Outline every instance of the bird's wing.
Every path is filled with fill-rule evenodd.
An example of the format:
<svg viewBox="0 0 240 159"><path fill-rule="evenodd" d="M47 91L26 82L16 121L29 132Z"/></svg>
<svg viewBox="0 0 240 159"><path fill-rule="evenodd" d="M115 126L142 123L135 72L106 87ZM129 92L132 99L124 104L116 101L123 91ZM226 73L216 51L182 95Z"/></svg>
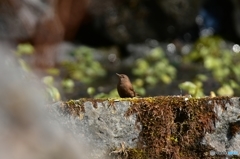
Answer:
<svg viewBox="0 0 240 159"><path fill-rule="evenodd" d="M133 87L131 86L129 89L132 91L134 91Z"/></svg>
<svg viewBox="0 0 240 159"><path fill-rule="evenodd" d="M130 89L132 92L133 93L132 96L137 96L138 95L133 88L134 87L130 87Z"/></svg>

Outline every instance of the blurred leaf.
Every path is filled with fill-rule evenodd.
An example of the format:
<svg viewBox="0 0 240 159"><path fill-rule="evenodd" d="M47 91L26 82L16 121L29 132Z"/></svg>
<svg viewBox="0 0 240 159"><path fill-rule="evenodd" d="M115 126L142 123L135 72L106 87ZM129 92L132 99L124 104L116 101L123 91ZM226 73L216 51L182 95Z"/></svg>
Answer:
<svg viewBox="0 0 240 159"><path fill-rule="evenodd" d="M204 66L208 69L215 69L219 67L221 67L221 61L222 63L221 59L216 58L209 56L208 55L208 59L207 57L204 62Z"/></svg>
<svg viewBox="0 0 240 159"><path fill-rule="evenodd" d="M73 79L81 81L82 78L83 80L84 76L81 71L77 71L77 70L73 72L72 71L71 76Z"/></svg>
<svg viewBox="0 0 240 159"><path fill-rule="evenodd" d="M196 81L195 84L198 88L202 87L202 85L203 85L201 81Z"/></svg>
<svg viewBox="0 0 240 159"><path fill-rule="evenodd" d="M155 85L158 81L156 77L148 75L146 78L145 78L147 83L151 85Z"/></svg>
<svg viewBox="0 0 240 159"><path fill-rule="evenodd" d="M232 53L229 51L224 50L223 52L222 50L222 54L223 58L221 58L222 62L221 60L222 64L223 64L227 66L231 65L232 63Z"/></svg>
<svg viewBox="0 0 240 159"><path fill-rule="evenodd" d="M109 95L104 93L100 93L96 95L95 94L94 98L108 98L109 96Z"/></svg>
<svg viewBox="0 0 240 159"><path fill-rule="evenodd" d="M113 90L109 92L109 96L110 98L119 97L117 90L118 89L113 89Z"/></svg>
<svg viewBox="0 0 240 159"><path fill-rule="evenodd" d="M187 82L184 82L180 84L179 83L179 88L185 90L196 89L196 85L193 83L189 81L185 81Z"/></svg>
<svg viewBox="0 0 240 159"><path fill-rule="evenodd" d="M57 88L56 88L52 86L48 86L47 89L46 89L49 94L50 97L53 102L61 100L61 96Z"/></svg>
<svg viewBox="0 0 240 159"><path fill-rule="evenodd" d="M19 44L17 47L17 55L21 56L21 55L25 54L30 55L28 54L33 54L34 50L34 48L31 44L27 43L23 43L25 44Z"/></svg>
<svg viewBox="0 0 240 159"><path fill-rule="evenodd" d="M185 91L186 91L194 97L200 97L204 96L204 95L203 91L201 87L202 85L200 81L199 80L196 84L188 81L184 82L180 84L179 83L179 88Z"/></svg>
<svg viewBox="0 0 240 159"><path fill-rule="evenodd" d="M87 76L94 76L95 72L92 68L89 67L85 69L85 72Z"/></svg>
<svg viewBox="0 0 240 159"><path fill-rule="evenodd" d="M64 81L63 79L61 83L63 87L63 88L68 89L73 89L74 85L75 85L73 80L71 79L64 79Z"/></svg>
<svg viewBox="0 0 240 159"><path fill-rule="evenodd" d="M51 76L46 76L42 78L43 83L47 85L48 86L49 86L53 85L54 81L54 78Z"/></svg>
<svg viewBox="0 0 240 159"><path fill-rule="evenodd" d="M230 87L234 89L239 89L240 85L235 81L234 80L230 80Z"/></svg>
<svg viewBox="0 0 240 159"><path fill-rule="evenodd" d="M87 93L91 96L95 93L95 88L92 87L88 87L87 89Z"/></svg>
<svg viewBox="0 0 240 159"><path fill-rule="evenodd" d="M207 80L208 78L206 75L202 74L197 74L196 76L197 80L203 81L203 82Z"/></svg>
<svg viewBox="0 0 240 159"><path fill-rule="evenodd" d="M51 75L58 76L60 74L60 70L56 68L50 68L46 70L47 73Z"/></svg>
<svg viewBox="0 0 240 159"><path fill-rule="evenodd" d="M166 63L159 61L161 62L157 62L154 66L154 68L155 72L166 71L164 70L168 67Z"/></svg>
<svg viewBox="0 0 240 159"><path fill-rule="evenodd" d="M147 93L146 92L145 88L141 87L139 87L135 89L135 92L141 96L143 96Z"/></svg>
<svg viewBox="0 0 240 159"><path fill-rule="evenodd" d="M240 64L236 64L238 65L235 65L231 68L233 72L236 76L237 80L240 81L240 71L239 67L240 69Z"/></svg>
<svg viewBox="0 0 240 159"><path fill-rule="evenodd" d="M175 67L169 65L169 67L168 65L165 69L167 74L170 75L171 79L174 79L176 75L176 71L177 72Z"/></svg>
<svg viewBox="0 0 240 159"><path fill-rule="evenodd" d="M225 84L217 90L217 94L221 96L233 96L234 95L234 91L233 90L229 85Z"/></svg>
<svg viewBox="0 0 240 159"><path fill-rule="evenodd" d="M137 75L141 75L146 74L144 73L148 70L149 66L146 60L142 59L137 59L135 65L136 65L133 70L133 74Z"/></svg>
<svg viewBox="0 0 240 159"><path fill-rule="evenodd" d="M230 72L228 68L218 68L214 70L213 74L216 80L217 78L219 82L223 82L224 78L226 78L229 74Z"/></svg>
<svg viewBox="0 0 240 159"><path fill-rule="evenodd" d="M100 93L94 96L94 98L112 98L119 97L117 90L118 89L113 89L113 90L108 93L109 94L101 93Z"/></svg>
<svg viewBox="0 0 240 159"><path fill-rule="evenodd" d="M184 57L183 62L187 64L187 63L191 63L196 60L200 58L201 57L199 53L197 52L199 51L193 50L191 53Z"/></svg>
<svg viewBox="0 0 240 159"><path fill-rule="evenodd" d="M150 61L157 61L163 57L164 57L164 52L162 48L161 47L157 47L153 49L152 49L147 57Z"/></svg>
<svg viewBox="0 0 240 159"><path fill-rule="evenodd" d="M166 84L170 84L172 81L170 77L168 75L164 74L161 76L161 80L164 81L162 82Z"/></svg>
<svg viewBox="0 0 240 159"><path fill-rule="evenodd" d="M209 53L209 49L205 47L202 47L200 50L200 55L203 56L207 56Z"/></svg>
<svg viewBox="0 0 240 159"><path fill-rule="evenodd" d="M52 101L57 101L61 99L61 96L57 88L53 86L54 82L54 78L51 76L46 76L42 78L43 83L46 84L47 88L46 86L46 89L49 94L49 98L50 97Z"/></svg>
<svg viewBox="0 0 240 159"><path fill-rule="evenodd" d="M136 79L133 83L133 85L136 85L136 87L142 87L144 85L144 81L141 79L140 78Z"/></svg>

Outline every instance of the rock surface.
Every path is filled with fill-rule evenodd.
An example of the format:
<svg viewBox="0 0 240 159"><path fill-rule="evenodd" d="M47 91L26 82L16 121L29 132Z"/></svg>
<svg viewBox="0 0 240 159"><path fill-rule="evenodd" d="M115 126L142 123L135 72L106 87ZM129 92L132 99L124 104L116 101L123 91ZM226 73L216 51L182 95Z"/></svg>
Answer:
<svg viewBox="0 0 240 159"><path fill-rule="evenodd" d="M80 112L79 116L75 116L70 114L65 115L62 111L55 111L54 114L62 118L56 118L61 119L60 123L64 125L76 135L82 136L87 139L90 143L94 143L94 147L97 148L92 152L93 158L101 158L108 155L111 151L120 146L122 143L129 147L135 147L137 143L137 140L140 130L136 128L136 115L128 116L130 117L125 117L125 113L129 107L131 105L129 101L124 101L120 102L116 101L113 106L110 106L108 101L102 102L97 102L96 108L93 103L88 101L84 103L84 107L85 113ZM56 110L64 103L57 102L52 106L56 108L52 110ZM62 116L66 116L63 119Z"/></svg>
<svg viewBox="0 0 240 159"><path fill-rule="evenodd" d="M231 100L232 102L232 106L228 103L226 103L225 107L225 111L220 105L216 104L214 110L216 114L218 119L220 119L215 122L215 130L212 134L208 133L207 132L204 138L203 141L204 144L209 145L214 148L216 155L219 153L219 154L223 153L230 154L232 153L237 154L240 156L240 122L239 124L240 118L240 104L239 98L232 98ZM236 127L238 127L238 131L237 131L233 134L231 134L231 126L230 128L231 123L236 123Z"/></svg>
<svg viewBox="0 0 240 159"><path fill-rule="evenodd" d="M107 100L96 101L98 100L90 99L78 100L66 102L59 102L54 104L50 107L55 116L62 116L56 120L61 119L60 123L64 125L72 132L77 135L86 137L90 143L94 143L95 147L97 147L92 153L93 158L100 158L103 156L109 156L109 153L122 146L119 145L125 146L125 148L136 148L139 141L139 134L142 130L142 126L137 117L136 113L131 114L130 116L126 117L127 110L134 104L135 100L141 100L141 103L149 98L140 98L136 99L114 100L111 101ZM211 151L209 150L202 154L203 158L212 156L217 157L223 154L234 155L240 156L240 109L239 98L230 98L230 103L222 101L226 105L217 104L214 98L207 98L208 103L214 102L214 111L217 117L212 124L213 132L206 131L204 136L199 144L207 147L211 147ZM175 99L181 99L184 97L171 97ZM170 102L169 107L174 107ZM186 104L189 98L185 98ZM155 99L155 96L150 100Z"/></svg>

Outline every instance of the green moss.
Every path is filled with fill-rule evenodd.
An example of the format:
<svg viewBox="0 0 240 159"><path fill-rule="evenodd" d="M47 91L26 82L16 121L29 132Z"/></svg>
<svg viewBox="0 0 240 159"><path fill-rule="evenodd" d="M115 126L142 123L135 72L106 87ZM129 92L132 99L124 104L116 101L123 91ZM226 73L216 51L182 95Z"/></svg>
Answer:
<svg viewBox="0 0 240 159"><path fill-rule="evenodd" d="M128 158L135 159L147 159L147 156L144 150L136 148L129 148L131 149L127 149L128 154Z"/></svg>

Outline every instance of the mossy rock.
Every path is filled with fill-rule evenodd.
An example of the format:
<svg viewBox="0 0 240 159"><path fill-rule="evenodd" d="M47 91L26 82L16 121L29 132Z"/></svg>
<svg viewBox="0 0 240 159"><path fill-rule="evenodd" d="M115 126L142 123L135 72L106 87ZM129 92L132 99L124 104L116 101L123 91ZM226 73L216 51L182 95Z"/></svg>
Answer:
<svg viewBox="0 0 240 159"><path fill-rule="evenodd" d="M65 122L70 127L74 127L70 131L81 133L98 148L97 153L94 158L100 158L101 155L109 156L111 158L145 159L160 158L173 158L177 159L186 158L215 158L223 156L229 152L235 152L229 157L239 158L240 152L240 111L239 98L221 97L215 97L193 98L189 96L156 96L158 97L137 98L87 99L73 100L59 104L54 104L59 108L59 112L64 116L68 116L67 121L71 116L75 121L75 123Z"/></svg>

